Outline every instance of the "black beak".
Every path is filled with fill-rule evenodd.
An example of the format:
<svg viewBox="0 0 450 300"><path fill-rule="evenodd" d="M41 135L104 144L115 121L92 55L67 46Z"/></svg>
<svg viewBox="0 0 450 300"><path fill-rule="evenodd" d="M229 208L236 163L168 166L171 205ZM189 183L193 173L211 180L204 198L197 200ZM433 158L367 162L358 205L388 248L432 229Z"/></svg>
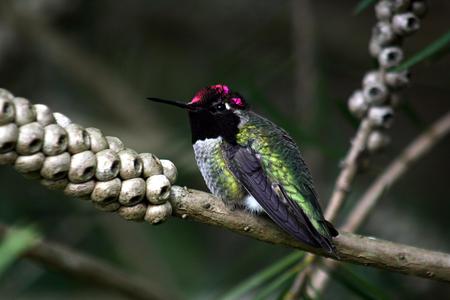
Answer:
<svg viewBox="0 0 450 300"><path fill-rule="evenodd" d="M157 98L150 97L146 99L156 102L163 103L171 105L185 109L190 110L192 110L192 106L191 108L187 103L181 101L169 100Z"/></svg>

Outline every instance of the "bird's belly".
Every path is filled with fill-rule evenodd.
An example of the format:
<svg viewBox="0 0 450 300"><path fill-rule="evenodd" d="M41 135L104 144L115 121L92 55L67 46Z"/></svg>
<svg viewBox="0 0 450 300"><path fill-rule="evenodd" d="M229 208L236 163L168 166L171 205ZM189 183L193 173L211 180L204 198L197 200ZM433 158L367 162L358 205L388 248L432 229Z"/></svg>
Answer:
<svg viewBox="0 0 450 300"><path fill-rule="evenodd" d="M228 204L237 205L241 205L247 193L240 183L231 172L228 167L221 148L222 140L219 136L219 138L200 140L196 141L193 145L196 160L200 171L210 191L215 195L219 197Z"/></svg>

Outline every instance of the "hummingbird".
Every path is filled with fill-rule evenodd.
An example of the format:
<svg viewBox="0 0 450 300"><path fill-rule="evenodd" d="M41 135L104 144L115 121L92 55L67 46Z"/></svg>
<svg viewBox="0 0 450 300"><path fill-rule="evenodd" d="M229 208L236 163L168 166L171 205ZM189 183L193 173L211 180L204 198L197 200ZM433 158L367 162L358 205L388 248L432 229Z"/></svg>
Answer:
<svg viewBox="0 0 450 300"><path fill-rule="evenodd" d="M300 242L316 248L322 248L331 255L336 256L336 250L331 238L339 235L334 226L324 218L313 183L312 177L297 145L287 132L269 120L251 110L245 98L222 83L200 89L189 102L152 98L147 99L157 102L173 105L184 109L188 112L195 158L200 171L210 191L224 202L228 206L234 208L239 207L255 214L265 214L282 229Z"/></svg>

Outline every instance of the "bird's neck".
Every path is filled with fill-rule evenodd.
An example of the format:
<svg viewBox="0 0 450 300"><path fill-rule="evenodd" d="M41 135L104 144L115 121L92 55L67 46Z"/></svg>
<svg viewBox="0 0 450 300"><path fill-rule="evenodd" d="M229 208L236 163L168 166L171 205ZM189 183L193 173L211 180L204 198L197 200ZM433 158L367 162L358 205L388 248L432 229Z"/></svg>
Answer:
<svg viewBox="0 0 450 300"><path fill-rule="evenodd" d="M199 140L212 139L220 137L227 142L231 144L236 144L236 137L239 130L238 126L240 121L239 117L232 113L225 114L221 115L214 115L206 111L200 112L190 112L189 115L192 137L192 144Z"/></svg>

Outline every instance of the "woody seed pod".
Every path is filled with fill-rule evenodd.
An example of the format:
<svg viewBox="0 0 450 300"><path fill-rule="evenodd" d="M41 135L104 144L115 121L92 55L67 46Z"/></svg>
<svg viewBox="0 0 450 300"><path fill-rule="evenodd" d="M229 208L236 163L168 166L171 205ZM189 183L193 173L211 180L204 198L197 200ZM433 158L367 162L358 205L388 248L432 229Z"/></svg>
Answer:
<svg viewBox="0 0 450 300"><path fill-rule="evenodd" d="M65 152L55 156L49 156L45 158L41 171L41 176L46 179L53 180L58 180L66 177L70 167L70 157L69 153Z"/></svg>
<svg viewBox="0 0 450 300"><path fill-rule="evenodd" d="M18 156L15 162L14 168L20 173L29 173L39 171L42 167L45 157L43 153L39 152L34 154L25 156Z"/></svg>
<svg viewBox="0 0 450 300"><path fill-rule="evenodd" d="M367 148L369 152L374 153L379 151L386 147L389 143L390 142L390 138L383 132L378 130L374 130L369 136L367 142Z"/></svg>
<svg viewBox="0 0 450 300"><path fill-rule="evenodd" d="M6 94L0 94L0 125L6 124L11 122L14 120L15 116L15 108L12 99Z"/></svg>
<svg viewBox="0 0 450 300"><path fill-rule="evenodd" d="M38 152L41 148L43 144L44 136L44 128L40 124L36 122L32 122L19 127L19 129L16 147L16 151L21 155L27 155L32 154Z"/></svg>
<svg viewBox="0 0 450 300"><path fill-rule="evenodd" d="M61 113L57 112L56 111L53 115L55 119L57 124L62 127L65 128L73 122L68 117Z"/></svg>
<svg viewBox="0 0 450 300"><path fill-rule="evenodd" d="M124 149L125 148L123 143L119 138L111 136L106 136L106 139L108 143L109 147L109 149L114 150L112 151L118 152Z"/></svg>
<svg viewBox="0 0 450 300"><path fill-rule="evenodd" d="M65 129L67 133L68 139L68 150L71 154L75 154L84 151L89 150L90 146L90 140L89 136L82 126L81 126L77 124L73 123L68 125Z"/></svg>
<svg viewBox="0 0 450 300"><path fill-rule="evenodd" d="M17 125L13 123L12 123L0 126L0 154L9 152L14 150L15 147L17 142L18 136L19 131Z"/></svg>
<svg viewBox="0 0 450 300"><path fill-rule="evenodd" d="M56 155L66 151L68 142L67 135L66 131L60 125L56 124L50 124L44 128L45 133L44 136L44 140L42 150L47 156Z"/></svg>
<svg viewBox="0 0 450 300"><path fill-rule="evenodd" d="M48 125L56 122L52 112L48 106L41 104L35 104L33 106L36 113L36 121L44 127Z"/></svg>
<svg viewBox="0 0 450 300"><path fill-rule="evenodd" d="M96 182L94 189L91 195L92 201L103 206L117 201L121 188L121 183L120 179L116 178L115 179L108 181Z"/></svg>
<svg viewBox="0 0 450 300"><path fill-rule="evenodd" d="M90 127L92 128L87 128L85 129L88 134L90 138L90 143L91 151L95 152L96 153L103 150L108 149L108 143L101 130L94 128Z"/></svg>
<svg viewBox="0 0 450 300"><path fill-rule="evenodd" d="M408 12L406 13L398 14L393 16L392 23L392 27L395 33L401 35L406 35L411 34L417 31L420 27L420 20L412 13Z"/></svg>
<svg viewBox="0 0 450 300"><path fill-rule="evenodd" d="M385 68L389 68L393 67L398 66L403 59L403 51L398 47L388 47L384 49L383 48L378 57L378 61L380 65L380 67Z"/></svg>
<svg viewBox="0 0 450 300"><path fill-rule="evenodd" d="M116 152L110 149L106 149L96 153L97 161L97 166L95 175L98 180L103 181L107 181L112 179L118 175L120 168L120 162L119 157Z"/></svg>
<svg viewBox="0 0 450 300"><path fill-rule="evenodd" d="M159 175L163 173L163 168L161 162L157 157L150 153L140 153L139 156L141 160L143 165L143 169L142 173L144 178L147 178L154 175Z"/></svg>
<svg viewBox="0 0 450 300"><path fill-rule="evenodd" d="M82 199L90 199L90 196L94 189L96 181L95 183L94 179L89 181L81 183L70 183L65 187L64 192L65 195L71 197Z"/></svg>
<svg viewBox="0 0 450 300"><path fill-rule="evenodd" d="M144 203L139 203L137 204L129 207L123 206L119 208L118 212L120 216L127 220L132 221L143 221L145 215L147 210L147 205Z"/></svg>
<svg viewBox="0 0 450 300"><path fill-rule="evenodd" d="M146 191L146 186L145 181L141 178L131 178L133 179L123 180L122 184L118 202L125 206L132 206L137 203L141 202L145 195Z"/></svg>
<svg viewBox="0 0 450 300"><path fill-rule="evenodd" d="M97 164L96 157L94 153L90 151L85 151L73 155L71 159L70 167L68 175L69 180L74 183L80 183L88 181L95 175L95 169Z"/></svg>
<svg viewBox="0 0 450 300"><path fill-rule="evenodd" d="M142 162L137 152L131 149L125 149L118 152L118 154L120 161L120 170L119 174L122 179L129 179L141 176L142 170Z"/></svg>
<svg viewBox="0 0 450 300"><path fill-rule="evenodd" d="M177 176L177 170L176 166L169 160L163 159L159 161L161 162L163 169L163 173L169 180L171 184L174 184L176 180Z"/></svg>
<svg viewBox="0 0 450 300"><path fill-rule="evenodd" d="M153 204L160 204L166 202L170 194L170 190L171 184L167 177L163 175L153 175L147 179L146 184L146 196L148 201Z"/></svg>
<svg viewBox="0 0 450 300"><path fill-rule="evenodd" d="M16 97L11 101L13 101L15 108L15 123L19 126L27 124L35 121L36 119L36 114L31 104L27 99L18 97Z"/></svg>
<svg viewBox="0 0 450 300"><path fill-rule="evenodd" d="M158 205L148 205L144 220L148 222L155 225L160 223L166 220L171 216L172 212L172 207L170 203L171 202L166 202L166 203Z"/></svg>
<svg viewBox="0 0 450 300"><path fill-rule="evenodd" d="M373 122L374 125L381 127L389 128L392 124L393 122L393 118L394 114L392 108L388 106L382 106L376 107L378 106L374 107L370 107L368 114L369 119Z"/></svg>
<svg viewBox="0 0 450 300"><path fill-rule="evenodd" d="M364 97L362 91L358 90L357 89L350 97L348 101L348 107L351 113L358 118L362 118L366 113L369 106Z"/></svg>

